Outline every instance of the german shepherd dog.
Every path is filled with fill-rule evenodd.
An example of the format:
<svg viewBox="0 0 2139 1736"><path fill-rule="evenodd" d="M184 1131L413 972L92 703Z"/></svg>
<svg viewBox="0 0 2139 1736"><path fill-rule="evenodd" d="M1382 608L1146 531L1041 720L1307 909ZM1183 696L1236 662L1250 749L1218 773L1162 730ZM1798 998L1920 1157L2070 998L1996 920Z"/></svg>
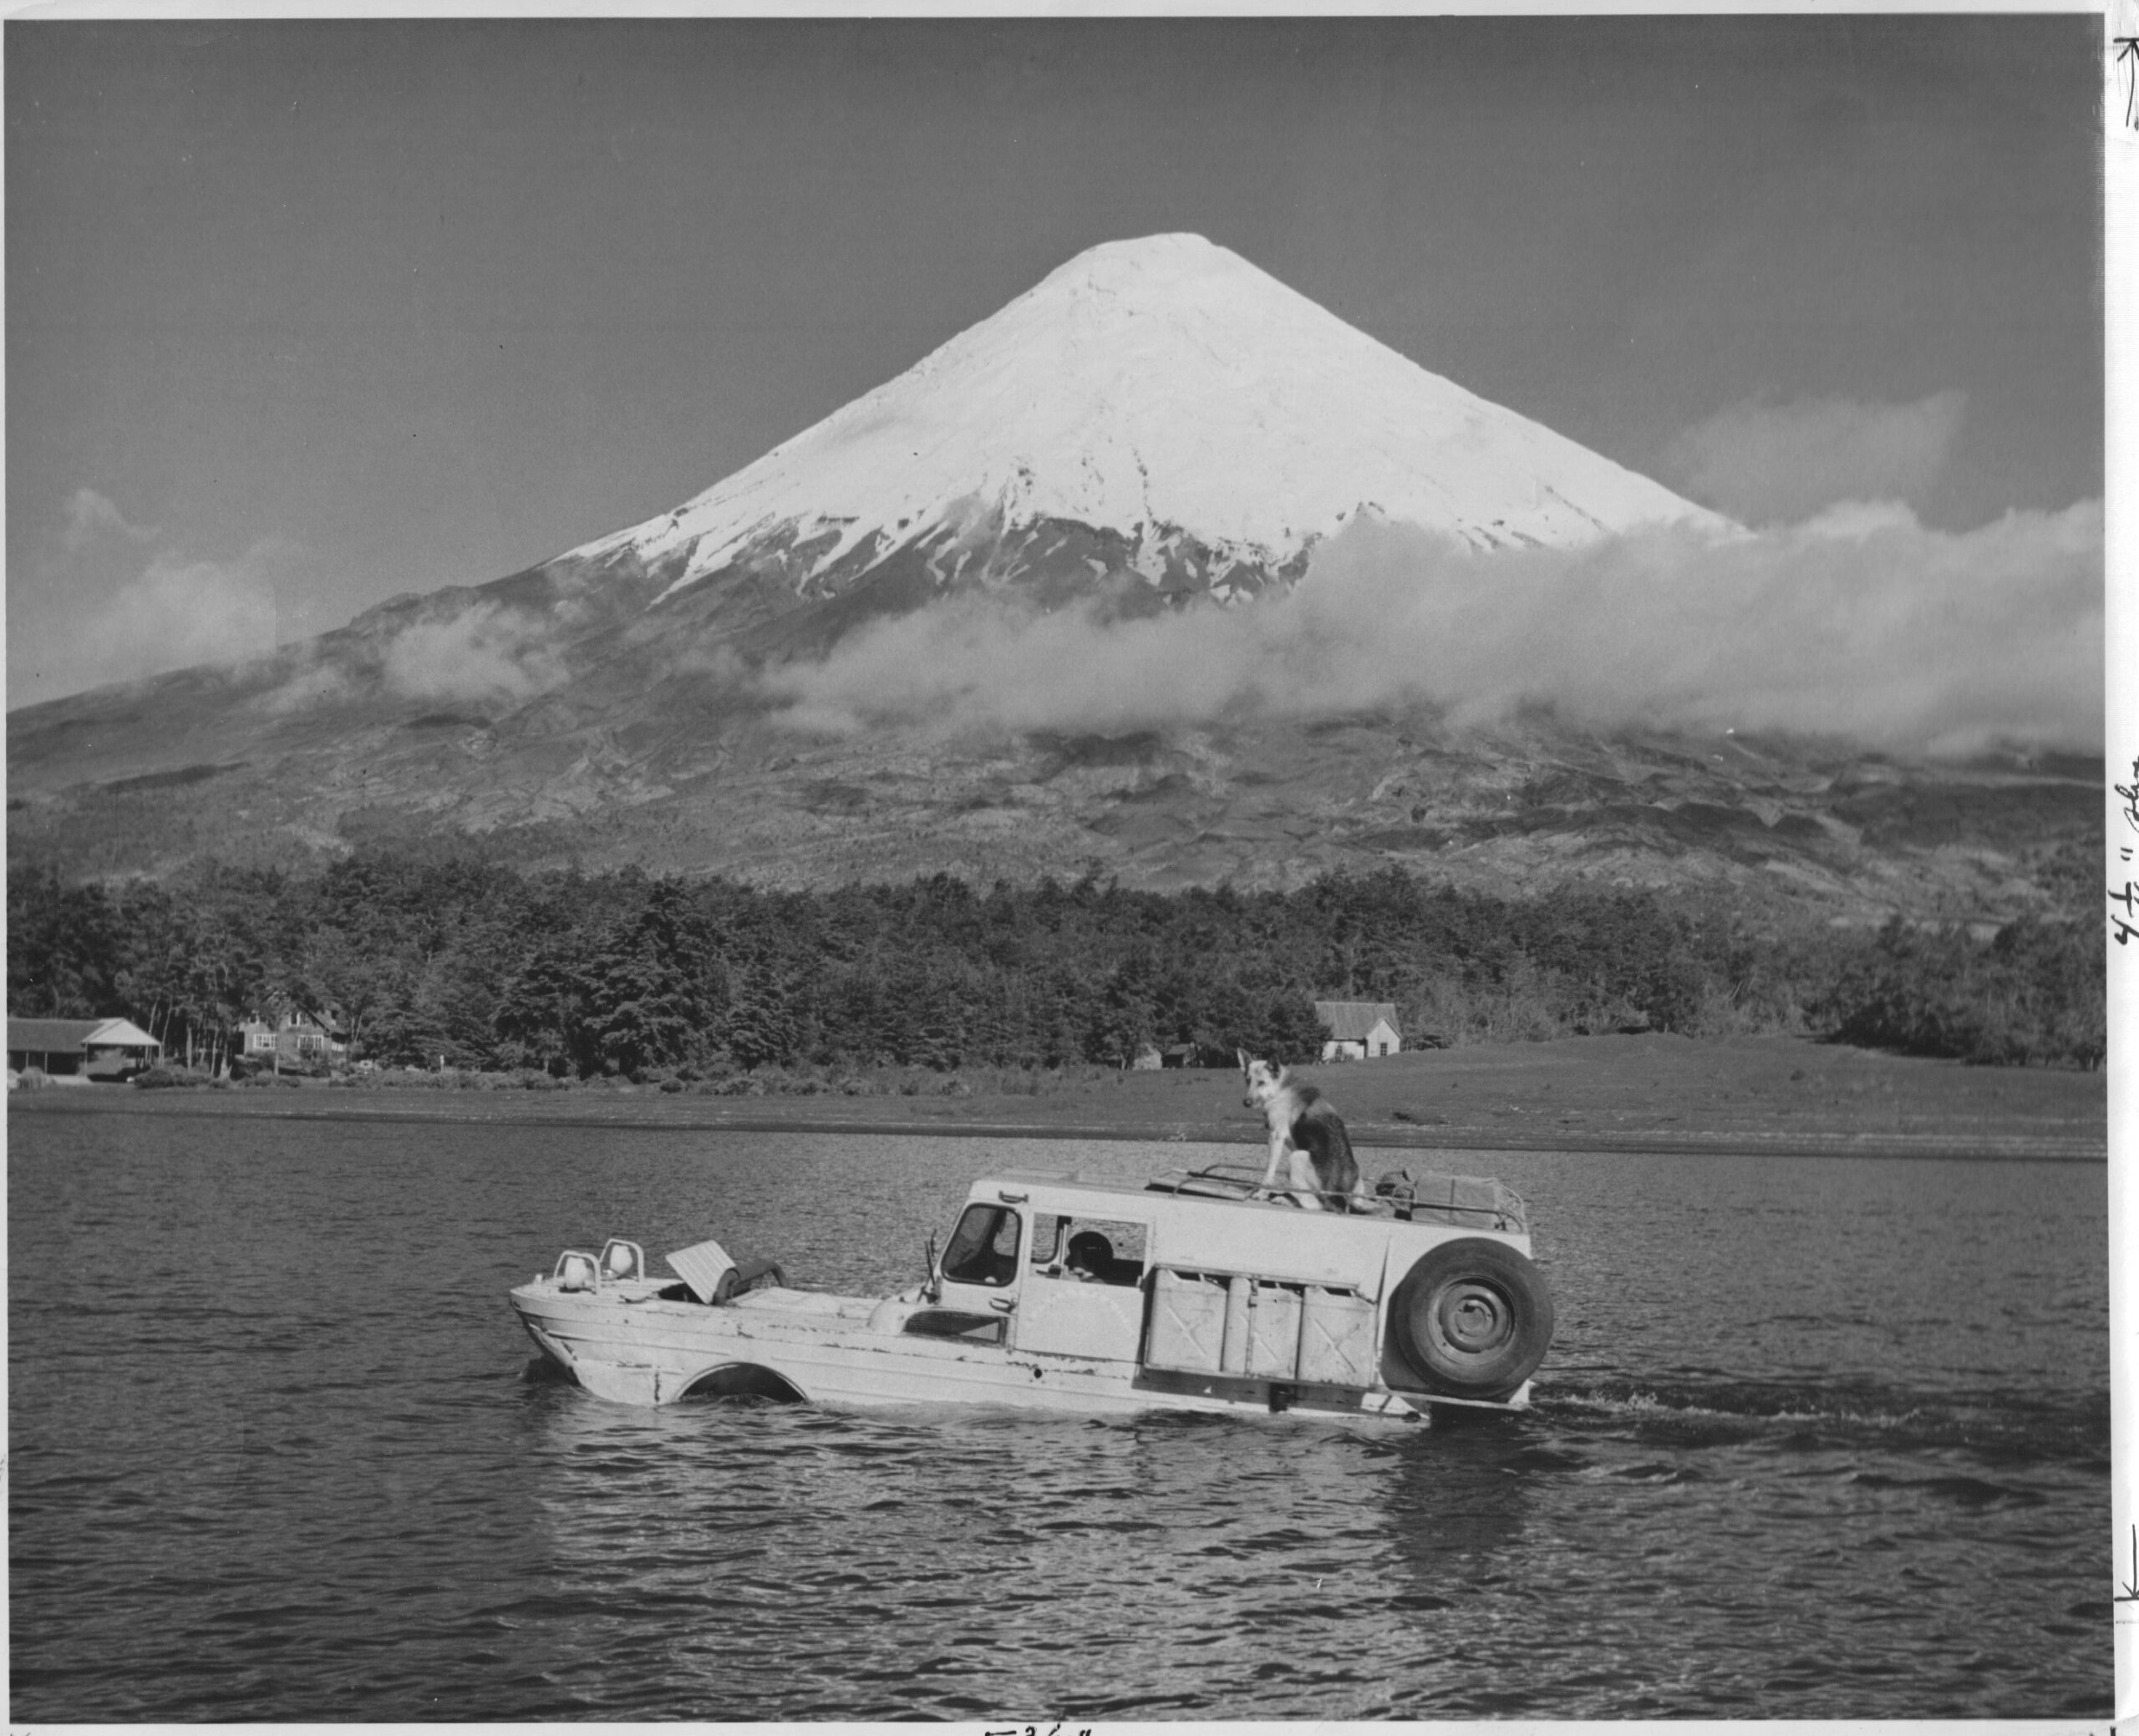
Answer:
<svg viewBox="0 0 2139 1736"><path fill-rule="evenodd" d="M1349 1211L1353 1198L1364 1196L1363 1183L1344 1122L1316 1087L1295 1084L1283 1065L1252 1058L1244 1051L1236 1050L1247 1089L1243 1105L1263 1111L1269 1134L1269 1160L1263 1186L1274 1191L1288 1190L1294 1202L1308 1209Z"/></svg>

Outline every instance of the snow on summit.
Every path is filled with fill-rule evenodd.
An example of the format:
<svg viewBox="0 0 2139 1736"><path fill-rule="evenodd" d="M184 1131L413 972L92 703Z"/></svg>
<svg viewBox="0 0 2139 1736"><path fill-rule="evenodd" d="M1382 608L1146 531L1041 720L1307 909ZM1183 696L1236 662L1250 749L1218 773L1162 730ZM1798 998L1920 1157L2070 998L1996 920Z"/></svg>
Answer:
<svg viewBox="0 0 2139 1736"><path fill-rule="evenodd" d="M1413 363L1226 249L1193 235L1168 235L1105 244L1078 255L998 312L673 511L577 551L588 556L631 548L649 564L682 558L663 598L731 564L776 561L801 591L834 570L851 576L903 546L928 550L935 578L953 577L956 550L1038 527L1081 526L1101 536L1095 568L1118 562L1156 582L1191 549L1195 577L1224 595L1241 571L1297 572L1307 550L1362 510L1451 533L1476 546L1575 544L1648 522L1710 516L1658 485Z"/></svg>

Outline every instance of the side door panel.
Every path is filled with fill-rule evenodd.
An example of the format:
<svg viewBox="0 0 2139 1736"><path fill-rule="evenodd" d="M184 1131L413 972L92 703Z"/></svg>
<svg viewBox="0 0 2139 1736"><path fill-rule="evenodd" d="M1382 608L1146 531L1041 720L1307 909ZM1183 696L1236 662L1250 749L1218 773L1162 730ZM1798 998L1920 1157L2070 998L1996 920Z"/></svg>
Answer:
<svg viewBox="0 0 2139 1736"><path fill-rule="evenodd" d="M1016 1353L1069 1356L1089 1359L1132 1363L1136 1359L1142 1328L1145 1297L1142 1289L1133 1286L1077 1282L1075 1278L1035 1272L1029 1276L1009 1339Z"/></svg>

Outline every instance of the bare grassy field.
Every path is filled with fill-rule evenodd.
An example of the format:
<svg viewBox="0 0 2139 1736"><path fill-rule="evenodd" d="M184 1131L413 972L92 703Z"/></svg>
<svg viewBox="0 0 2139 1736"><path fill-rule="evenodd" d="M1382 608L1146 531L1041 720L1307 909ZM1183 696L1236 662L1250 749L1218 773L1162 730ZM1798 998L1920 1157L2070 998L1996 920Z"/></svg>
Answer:
<svg viewBox="0 0 2139 1736"><path fill-rule="evenodd" d="M2107 1146L2105 1073L1969 1067L1783 1037L1700 1040L1649 1034L1463 1048L1300 1070L1330 1097L1361 1146L1454 1150L1629 1150L2101 1160ZM411 1089L142 1091L93 1086L13 1094L15 1113L251 1114L644 1124L714 1129L875 1130L960 1135L1238 1141L1252 1157L1262 1136L1232 1070L1182 1069L1039 1082L1014 1094L713 1098L614 1084L555 1092Z"/></svg>

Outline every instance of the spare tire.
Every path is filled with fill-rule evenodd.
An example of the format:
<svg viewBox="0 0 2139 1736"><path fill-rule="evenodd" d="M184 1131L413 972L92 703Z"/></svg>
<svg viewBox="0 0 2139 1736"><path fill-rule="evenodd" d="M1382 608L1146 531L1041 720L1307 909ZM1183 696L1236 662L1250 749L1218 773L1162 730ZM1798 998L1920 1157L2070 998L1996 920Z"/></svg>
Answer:
<svg viewBox="0 0 2139 1736"><path fill-rule="evenodd" d="M1439 1244L1414 1265L1392 1293L1388 1308L1388 1342L1429 1390L1465 1398L1499 1399L1512 1395L1541 1363L1551 1341L1554 1312L1547 1287L1535 1264L1510 1244L1481 1237L1465 1237Z"/></svg>
<svg viewBox="0 0 2139 1736"><path fill-rule="evenodd" d="M717 1283L713 1299L715 1304L726 1302L746 1291L771 1286L785 1287L785 1273L776 1261L767 1258L746 1259L724 1272Z"/></svg>

